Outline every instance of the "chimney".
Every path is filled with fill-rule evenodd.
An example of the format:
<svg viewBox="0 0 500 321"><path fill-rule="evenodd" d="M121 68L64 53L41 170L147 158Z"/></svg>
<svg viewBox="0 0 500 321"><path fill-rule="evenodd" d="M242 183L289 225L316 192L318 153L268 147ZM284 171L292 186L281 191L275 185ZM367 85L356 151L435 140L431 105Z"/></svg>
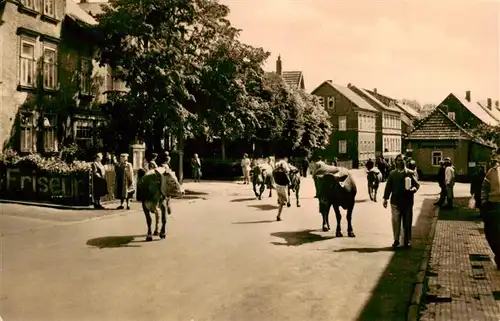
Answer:
<svg viewBox="0 0 500 321"><path fill-rule="evenodd" d="M492 100L493 99L489 98L487 100L487 106L490 111L492 108Z"/></svg>
<svg viewBox="0 0 500 321"><path fill-rule="evenodd" d="M279 55L276 62L276 72L278 75L282 75L282 65L281 56Z"/></svg>
<svg viewBox="0 0 500 321"><path fill-rule="evenodd" d="M500 108L499 103L498 99L497 101L496 99L495 104L496 108Z"/></svg>
<svg viewBox="0 0 500 321"><path fill-rule="evenodd" d="M376 95L377 93L377 88L374 88L373 91Z"/></svg>
<svg viewBox="0 0 500 321"><path fill-rule="evenodd" d="M80 3L87 3L87 0L80 0Z"/></svg>
<svg viewBox="0 0 500 321"><path fill-rule="evenodd" d="M466 94L465 99L469 102L471 102L471 93L470 91L466 91Z"/></svg>
<svg viewBox="0 0 500 321"><path fill-rule="evenodd" d="M352 84L350 83L348 83L347 87L350 88L352 87Z"/></svg>

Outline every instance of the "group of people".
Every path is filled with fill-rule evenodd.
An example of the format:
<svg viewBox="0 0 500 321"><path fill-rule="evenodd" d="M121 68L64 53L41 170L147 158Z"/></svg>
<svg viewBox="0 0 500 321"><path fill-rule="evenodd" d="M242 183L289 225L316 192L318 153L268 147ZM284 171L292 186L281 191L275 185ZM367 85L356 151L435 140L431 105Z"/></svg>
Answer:
<svg viewBox="0 0 500 321"><path fill-rule="evenodd" d="M126 201L126 209L130 211L130 206L129 202L135 192L134 173L132 164L128 162L129 154L125 153L120 154L119 162L117 159L108 153L106 161L108 166L113 166L115 173L115 189L114 194L117 199L120 199L120 206L116 209L125 209L124 205ZM94 207L97 209L104 209L101 203L101 198L109 193L106 177L106 169L103 163L103 153L97 153L95 157L94 161L91 165L92 169L92 177L93 181L92 185L93 189L93 197Z"/></svg>

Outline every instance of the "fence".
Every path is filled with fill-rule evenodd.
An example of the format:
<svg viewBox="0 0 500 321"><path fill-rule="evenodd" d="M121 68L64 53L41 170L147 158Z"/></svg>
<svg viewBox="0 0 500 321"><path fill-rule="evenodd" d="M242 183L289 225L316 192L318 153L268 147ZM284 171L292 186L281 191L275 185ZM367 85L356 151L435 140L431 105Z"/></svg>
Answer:
<svg viewBox="0 0 500 321"><path fill-rule="evenodd" d="M28 201L66 205L87 206L92 204L91 187L91 180L90 173L86 172L73 173L69 174L44 172L46 171L12 166L5 166L0 169L1 182L0 183L0 197L4 199L24 201Z"/></svg>

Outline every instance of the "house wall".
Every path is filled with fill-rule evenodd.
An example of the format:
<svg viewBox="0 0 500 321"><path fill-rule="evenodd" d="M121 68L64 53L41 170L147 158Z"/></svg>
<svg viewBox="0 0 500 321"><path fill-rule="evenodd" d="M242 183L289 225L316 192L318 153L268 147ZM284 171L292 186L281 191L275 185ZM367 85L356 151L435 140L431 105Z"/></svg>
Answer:
<svg viewBox="0 0 500 321"><path fill-rule="evenodd" d="M330 120L334 128L330 142L322 154L328 159L338 158L339 163L350 168L357 168L362 158L359 149L359 142L363 139L370 139L375 147L375 129L370 133L358 135L360 115L370 115L375 117L375 113L367 112L362 111L358 113L358 107L336 90L327 84L324 84L316 89L312 94L323 98L326 109L330 116ZM347 116L347 127L345 131L339 131L339 116ZM339 141L345 140L347 144L347 152L341 154L339 150ZM335 107L330 109L327 105L327 97L335 97ZM373 156L375 153L375 148L373 148ZM350 166L347 164L353 164Z"/></svg>
<svg viewBox="0 0 500 321"><path fill-rule="evenodd" d="M423 179L435 179L439 169L439 165L433 165L433 152L440 153L442 161L445 157L450 157L455 168L458 181L468 181L474 170L474 166L469 166L469 162L487 162L491 157L491 148L465 140L455 141L414 141L408 142L407 148L414 150L411 154L412 158L416 161L417 166L421 173Z"/></svg>
<svg viewBox="0 0 500 321"><path fill-rule="evenodd" d="M1 57L0 74L0 106L0 142L2 145L2 149L5 148L11 137L15 132L14 128L17 112L20 106L29 100L32 95L28 92L18 90L20 61L19 60L21 46L20 45L20 37L17 33L19 26L38 34L55 38L59 38L61 27L61 21L64 16L64 12L65 4L64 0L55 0L55 17L57 21L47 21L41 18L41 14L30 14L18 9L18 5L10 1L5 1L0 7L0 14L1 18L4 22L0 29L0 39L2 39L2 44L0 53ZM40 56L42 49L40 36L35 36L36 42L35 54ZM36 147L36 141L33 141L34 147Z"/></svg>

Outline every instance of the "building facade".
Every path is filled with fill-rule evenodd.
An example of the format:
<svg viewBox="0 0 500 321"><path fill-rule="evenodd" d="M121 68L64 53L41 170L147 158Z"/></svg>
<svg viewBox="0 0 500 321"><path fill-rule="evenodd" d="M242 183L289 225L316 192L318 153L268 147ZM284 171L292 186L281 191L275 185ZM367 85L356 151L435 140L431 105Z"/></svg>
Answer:
<svg viewBox="0 0 500 321"><path fill-rule="evenodd" d="M334 128L329 146L326 148L324 156L330 160L337 157L339 165L349 168L357 168L369 159L374 159L376 150L376 118L377 110L369 104L362 98L349 88L335 84L329 80L324 82L311 93L318 97L321 105L325 107L330 116L330 120Z"/></svg>
<svg viewBox="0 0 500 321"><path fill-rule="evenodd" d="M401 128L402 130L401 111L394 104L386 105L368 92L368 91L350 84L348 87L366 101L377 110L376 123L376 156L389 159L394 157L401 152L402 142L402 135Z"/></svg>
<svg viewBox="0 0 500 321"><path fill-rule="evenodd" d="M102 93L106 90L105 69L99 67L93 58L95 50L90 34L86 30L87 26L98 23L72 0L49 0L33 1L5 1L0 4L0 17L4 22L0 30L0 37L2 41L2 63L0 67L1 91L0 99L1 103L0 137L3 149L10 147L22 153L38 152L51 153L58 151L62 140L69 137L83 146L88 145L88 141L93 139L93 128L102 117L96 107L106 99Z"/></svg>

